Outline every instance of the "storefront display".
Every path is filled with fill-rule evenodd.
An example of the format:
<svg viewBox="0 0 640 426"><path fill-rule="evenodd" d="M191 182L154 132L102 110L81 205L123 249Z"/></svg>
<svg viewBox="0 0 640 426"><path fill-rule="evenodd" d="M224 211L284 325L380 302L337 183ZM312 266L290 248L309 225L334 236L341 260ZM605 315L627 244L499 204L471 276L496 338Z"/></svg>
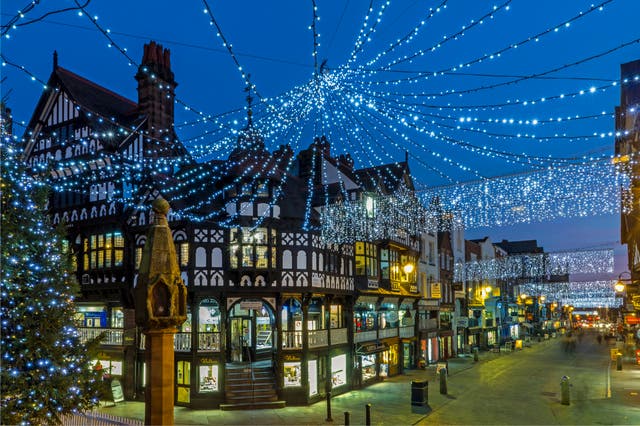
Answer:
<svg viewBox="0 0 640 426"><path fill-rule="evenodd" d="M334 357L331 359L332 383L332 387L336 387L344 385L347 383L346 377L346 355L342 354Z"/></svg>
<svg viewBox="0 0 640 426"><path fill-rule="evenodd" d="M308 360L308 369L309 391L309 396L313 396L318 393L317 380L317 360Z"/></svg>
<svg viewBox="0 0 640 426"><path fill-rule="evenodd" d="M362 381L364 382L370 379L377 377L376 362L376 354L369 355L362 355Z"/></svg>
<svg viewBox="0 0 640 426"><path fill-rule="evenodd" d="M218 365L200 365L198 373L199 387L198 391L202 393L218 391Z"/></svg>
<svg viewBox="0 0 640 426"><path fill-rule="evenodd" d="M284 383L284 387L292 387L301 386L301 362L285 362L283 371Z"/></svg>

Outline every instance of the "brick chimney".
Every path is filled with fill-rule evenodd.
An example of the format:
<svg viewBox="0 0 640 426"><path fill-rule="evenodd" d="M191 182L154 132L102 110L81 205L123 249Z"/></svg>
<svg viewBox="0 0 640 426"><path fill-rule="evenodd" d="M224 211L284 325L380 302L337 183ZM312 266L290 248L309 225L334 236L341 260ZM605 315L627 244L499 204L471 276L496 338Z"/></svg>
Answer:
<svg viewBox="0 0 640 426"><path fill-rule="evenodd" d="M138 104L139 112L147 117L145 129L149 138L145 150L150 150L154 152L154 156L170 156L172 151L169 147L171 142L175 140L174 123L174 97L177 84L174 79L174 74L171 70L170 57L170 51L152 40L150 43L144 45L144 52L140 67L135 77L138 82Z"/></svg>

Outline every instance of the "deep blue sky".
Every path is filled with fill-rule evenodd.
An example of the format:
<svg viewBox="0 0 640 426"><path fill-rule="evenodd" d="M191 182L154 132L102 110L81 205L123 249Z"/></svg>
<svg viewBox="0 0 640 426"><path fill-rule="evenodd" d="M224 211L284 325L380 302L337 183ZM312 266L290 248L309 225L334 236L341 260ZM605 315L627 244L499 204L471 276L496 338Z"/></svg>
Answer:
<svg viewBox="0 0 640 426"><path fill-rule="evenodd" d="M208 114L218 114L245 106L244 81L209 21L202 2L94 0L86 7L137 62L141 59L143 44L153 39L171 49L172 67L178 81L177 96L189 105ZM308 81L313 74L311 1L210 1L212 11L242 65L262 96L276 96ZM475 88L511 79L494 75L534 75L581 60L640 37L637 20L640 15L640 0L614 0L595 12L535 41L504 52L501 57L466 68L462 71L486 76L449 75L412 84L403 83L385 90L411 94ZM2 40L2 52L8 60L20 64L45 82L52 70L52 51L58 50L60 65L136 101L135 69L86 18L71 10L10 31L10 38ZM598 1L516 0L481 24L413 62L396 66L395 71L442 70L517 43L573 17ZM598 119L568 121L538 127L479 124L476 128L499 134L523 134L580 136L612 132L615 125L610 115L620 100L618 87L586 95L525 106L461 111L433 110L456 117L538 119L607 113ZM607 85L619 78L619 64L640 58L640 44L635 44L599 58L546 76L560 79L530 79L524 82L466 95L419 101L436 105L484 105L519 99L537 99ZM397 147L390 146L384 151L344 143L335 150L353 152L358 166L402 159L404 150L412 151L411 169L422 186L448 184L423 164L435 167L455 181L471 180L475 176L440 160L446 155L482 176L497 176L524 169L504 162L464 151L435 140L429 151L417 150L400 140ZM617 246L616 253L625 253L619 244L619 219L617 215L467 231L468 239L489 235L494 240L536 239L549 251ZM317 0L320 38L319 62L326 59L329 70L341 66L350 55L370 1ZM437 127L444 135L478 145L526 156L579 156L590 152L599 155L613 152L613 137L534 140L498 137ZM387 56L391 60L436 44L503 2L452 0L424 26L412 41ZM443 1L397 1L392 1L354 65L362 65L412 29ZM42 90L40 85L13 67L2 67L2 95L7 95L16 121L28 121ZM57 8L75 6L72 1L44 1L19 22L27 22ZM357 88L365 88L369 82L406 77L406 72L379 73L356 81ZM6 0L2 2L2 24L7 23L26 2ZM179 128L179 136L185 140L208 129L205 125ZM176 123L194 120L194 115L176 107ZM618 272L627 269L624 254L615 260ZM373 1L375 12L384 3ZM438 121L456 126L456 121ZM274 139L273 147L283 142ZM375 66L388 62L386 57ZM389 103L397 98L386 96Z"/></svg>

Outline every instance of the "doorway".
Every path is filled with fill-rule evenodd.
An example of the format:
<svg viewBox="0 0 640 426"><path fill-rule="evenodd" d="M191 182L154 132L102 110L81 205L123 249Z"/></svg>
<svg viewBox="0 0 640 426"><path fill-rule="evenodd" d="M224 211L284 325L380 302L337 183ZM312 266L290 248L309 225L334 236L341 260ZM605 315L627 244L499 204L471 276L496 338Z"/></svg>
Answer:
<svg viewBox="0 0 640 426"><path fill-rule="evenodd" d="M229 362L238 363L256 362L262 360L271 360L274 351L275 317L272 308L261 300L241 300L233 305L229 310L228 319L229 323L227 339L228 345L228 351L227 358Z"/></svg>

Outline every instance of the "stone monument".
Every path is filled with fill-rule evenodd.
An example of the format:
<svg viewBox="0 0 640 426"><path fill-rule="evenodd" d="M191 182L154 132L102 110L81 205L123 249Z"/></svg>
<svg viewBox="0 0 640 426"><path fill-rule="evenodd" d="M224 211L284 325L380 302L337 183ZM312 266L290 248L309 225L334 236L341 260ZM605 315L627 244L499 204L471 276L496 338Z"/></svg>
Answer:
<svg viewBox="0 0 640 426"><path fill-rule="evenodd" d="M171 231L168 225L167 216L170 207L167 201L160 197L153 202L154 221L148 232L140 263L138 281L134 291L135 301L136 323L142 330L146 337L145 348L146 371L145 408L145 425L174 425L174 415L174 337L176 328L186 320L186 287L182 281Z"/></svg>

